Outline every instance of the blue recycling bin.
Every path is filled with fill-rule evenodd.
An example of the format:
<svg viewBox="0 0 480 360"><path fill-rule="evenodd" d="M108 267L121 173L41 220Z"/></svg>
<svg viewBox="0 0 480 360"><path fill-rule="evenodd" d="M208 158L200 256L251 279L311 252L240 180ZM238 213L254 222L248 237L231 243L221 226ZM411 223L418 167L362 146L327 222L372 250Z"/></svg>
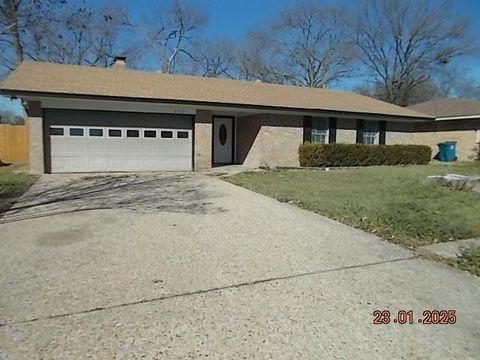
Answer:
<svg viewBox="0 0 480 360"><path fill-rule="evenodd" d="M439 150L439 160L443 162L447 162L454 161L457 159L456 154L456 142L454 141L445 141L447 142L440 143L438 144Z"/></svg>

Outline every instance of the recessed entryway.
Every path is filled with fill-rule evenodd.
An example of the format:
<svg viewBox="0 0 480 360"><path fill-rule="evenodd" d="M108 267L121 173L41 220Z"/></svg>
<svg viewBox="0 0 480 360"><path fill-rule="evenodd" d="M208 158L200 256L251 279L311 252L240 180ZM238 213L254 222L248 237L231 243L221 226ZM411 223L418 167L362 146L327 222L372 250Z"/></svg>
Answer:
<svg viewBox="0 0 480 360"><path fill-rule="evenodd" d="M234 161L234 117L228 116L213 116L213 143L212 141L213 148L213 164L232 164Z"/></svg>

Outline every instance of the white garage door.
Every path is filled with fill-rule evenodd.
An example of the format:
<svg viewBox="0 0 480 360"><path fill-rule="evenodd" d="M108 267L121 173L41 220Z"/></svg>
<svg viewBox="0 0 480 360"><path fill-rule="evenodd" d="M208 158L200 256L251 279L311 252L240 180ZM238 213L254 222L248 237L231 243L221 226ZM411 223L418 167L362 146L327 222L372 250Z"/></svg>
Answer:
<svg viewBox="0 0 480 360"><path fill-rule="evenodd" d="M75 126L66 126L50 125L51 171L56 172L148 171L183 171L192 169L192 131L188 129L154 128L89 127Z"/></svg>

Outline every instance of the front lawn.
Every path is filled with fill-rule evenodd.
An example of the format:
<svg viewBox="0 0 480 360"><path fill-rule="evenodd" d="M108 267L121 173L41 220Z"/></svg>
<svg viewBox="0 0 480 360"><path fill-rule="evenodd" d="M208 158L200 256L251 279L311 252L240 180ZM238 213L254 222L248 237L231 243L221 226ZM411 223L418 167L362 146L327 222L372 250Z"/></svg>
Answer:
<svg viewBox="0 0 480 360"><path fill-rule="evenodd" d="M385 239L411 248L432 243L476 237L480 237L480 194L471 192L462 192L432 184L424 185L419 182L427 176L451 173L470 175L480 175L480 163L453 165L433 165L396 167L378 166L354 169L323 171L309 170L287 170L243 173L223 178L227 181L275 198L280 201L291 202L299 206L361 229L376 234Z"/></svg>
<svg viewBox="0 0 480 360"><path fill-rule="evenodd" d="M0 167L0 215L8 209L16 200L20 196L35 182L38 177L18 171L20 170L12 165L7 167Z"/></svg>

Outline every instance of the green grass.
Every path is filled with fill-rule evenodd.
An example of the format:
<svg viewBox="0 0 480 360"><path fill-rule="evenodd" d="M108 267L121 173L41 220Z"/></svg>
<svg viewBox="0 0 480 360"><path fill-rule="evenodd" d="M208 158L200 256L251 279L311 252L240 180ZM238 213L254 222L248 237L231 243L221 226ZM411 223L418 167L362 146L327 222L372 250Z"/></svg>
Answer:
<svg viewBox="0 0 480 360"><path fill-rule="evenodd" d="M471 175L480 175L480 163L465 164L455 165L434 165L395 167L379 166L353 169L325 171L305 170L289 170L243 173L224 178L227 181L286 202L292 202L303 208L319 213L344 223L378 235L387 240L410 248L433 243L480 236L480 194L471 192L462 192L436 185L419 183L425 176L452 173Z"/></svg>
<svg viewBox="0 0 480 360"><path fill-rule="evenodd" d="M20 171L19 168L12 166L6 167L0 167L0 215L8 209L16 200L20 196L37 180L37 176L27 174Z"/></svg>

